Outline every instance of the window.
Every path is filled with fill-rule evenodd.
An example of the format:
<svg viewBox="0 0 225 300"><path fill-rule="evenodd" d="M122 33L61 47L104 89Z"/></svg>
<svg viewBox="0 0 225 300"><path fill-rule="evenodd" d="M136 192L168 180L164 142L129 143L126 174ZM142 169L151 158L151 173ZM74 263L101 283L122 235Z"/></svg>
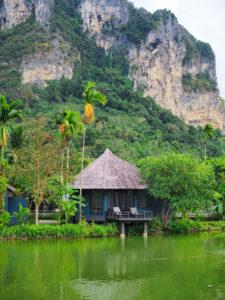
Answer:
<svg viewBox="0 0 225 300"><path fill-rule="evenodd" d="M138 191L138 207L143 209L147 209L150 208L150 203L148 195L146 191L142 190Z"/></svg>
<svg viewBox="0 0 225 300"><path fill-rule="evenodd" d="M93 191L91 192L90 207L90 213L93 215L102 215L103 213L103 195L102 191Z"/></svg>

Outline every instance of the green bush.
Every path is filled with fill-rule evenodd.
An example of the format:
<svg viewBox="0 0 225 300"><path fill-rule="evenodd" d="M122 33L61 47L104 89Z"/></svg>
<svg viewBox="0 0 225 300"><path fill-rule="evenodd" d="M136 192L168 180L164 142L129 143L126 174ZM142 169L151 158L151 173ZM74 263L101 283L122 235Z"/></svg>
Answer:
<svg viewBox="0 0 225 300"><path fill-rule="evenodd" d="M11 219L11 215L6 211L2 211L4 212L0 213L0 226L3 225L1 226L5 226L9 224Z"/></svg>
<svg viewBox="0 0 225 300"><path fill-rule="evenodd" d="M20 202L18 211L13 214L17 217L16 218L17 224L22 224L20 225L24 224L29 223L31 218L30 210L27 208L22 206Z"/></svg>
<svg viewBox="0 0 225 300"><path fill-rule="evenodd" d="M169 222L168 226L167 226L166 230L172 233L188 233L193 232L210 231L221 230L225 230L225 221L210 221L212 222L204 221L196 221L189 219L180 219L182 220L173 221Z"/></svg>
<svg viewBox="0 0 225 300"><path fill-rule="evenodd" d="M204 231L205 228L203 224L200 222L188 219L182 219L178 221L171 221L168 225L168 230L171 232L178 233L193 232Z"/></svg>
<svg viewBox="0 0 225 300"><path fill-rule="evenodd" d="M137 236L142 235L143 231L143 225L139 224L130 224L130 226L127 226L126 231L127 231L127 235L130 236Z"/></svg>
<svg viewBox="0 0 225 300"><path fill-rule="evenodd" d="M192 92L202 92L213 91L217 91L217 83L211 79L209 75L205 73L198 73L198 74L194 76L191 74L187 74L183 75L182 79L182 83L185 91Z"/></svg>
<svg viewBox="0 0 225 300"><path fill-rule="evenodd" d="M165 226L164 223L161 218L156 217L150 222L149 231L151 234L155 234L163 232Z"/></svg>
<svg viewBox="0 0 225 300"><path fill-rule="evenodd" d="M191 62L193 58L195 58L199 56L203 57L209 60L214 60L215 58L214 52L209 44L198 40L193 37L187 30L183 29L184 41L186 47L186 51L185 56L183 60L183 65L186 65Z"/></svg>
<svg viewBox="0 0 225 300"><path fill-rule="evenodd" d="M43 239L66 238L73 238L96 237L100 237L115 236L119 230L115 224L110 224L106 226L96 224L94 223L90 224L83 222L80 224L52 225L19 225L8 227L2 226L0 229L0 239Z"/></svg>

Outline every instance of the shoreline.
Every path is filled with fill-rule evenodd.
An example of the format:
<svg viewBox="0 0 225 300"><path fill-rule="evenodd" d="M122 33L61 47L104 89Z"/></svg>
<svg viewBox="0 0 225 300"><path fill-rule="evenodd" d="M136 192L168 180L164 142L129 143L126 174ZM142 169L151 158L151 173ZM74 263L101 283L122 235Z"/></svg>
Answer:
<svg viewBox="0 0 225 300"><path fill-rule="evenodd" d="M49 225L39 225L29 224L9 226L0 226L0 241L9 240L44 240L73 239L96 238L100 238L115 237L119 236L119 230L117 225L113 223L106 225L101 225L93 223L89 224L85 222L80 223L82 224ZM187 219L187 220L170 221L167 225L159 221L150 221L148 235L151 236L155 236L173 234L194 234L204 232L208 232L225 231L225 221L196 221ZM136 236L141 236L142 230L141 226L132 227L130 226L127 232L127 237Z"/></svg>

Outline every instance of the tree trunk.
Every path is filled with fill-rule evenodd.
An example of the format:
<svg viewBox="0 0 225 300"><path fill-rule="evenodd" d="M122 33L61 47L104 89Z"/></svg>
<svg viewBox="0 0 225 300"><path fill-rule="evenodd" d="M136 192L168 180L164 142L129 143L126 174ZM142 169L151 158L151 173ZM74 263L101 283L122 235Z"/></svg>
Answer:
<svg viewBox="0 0 225 300"><path fill-rule="evenodd" d="M204 158L206 161L207 157L207 141L204 146Z"/></svg>
<svg viewBox="0 0 225 300"><path fill-rule="evenodd" d="M2 145L1 152L1 157L3 161L4 158L4 147Z"/></svg>
<svg viewBox="0 0 225 300"><path fill-rule="evenodd" d="M69 180L69 163L70 149L68 145L67 147L67 155L66 170L66 182L68 188Z"/></svg>
<svg viewBox="0 0 225 300"><path fill-rule="evenodd" d="M1 214L4 210L5 206L5 192L0 192L0 212Z"/></svg>
<svg viewBox="0 0 225 300"><path fill-rule="evenodd" d="M39 205L37 204L35 204L35 224L38 225L39 221Z"/></svg>
<svg viewBox="0 0 225 300"><path fill-rule="evenodd" d="M81 180L80 191L79 208L79 222L83 221L82 220L82 205L80 204L82 204L81 200L82 202L82 198L83 182L83 175L84 163L85 147L86 131L86 126L84 126L83 143L82 148L82 152L81 169Z"/></svg>
<svg viewBox="0 0 225 300"><path fill-rule="evenodd" d="M64 165L64 148L62 148L61 159L61 184L63 187L64 179L63 173Z"/></svg>

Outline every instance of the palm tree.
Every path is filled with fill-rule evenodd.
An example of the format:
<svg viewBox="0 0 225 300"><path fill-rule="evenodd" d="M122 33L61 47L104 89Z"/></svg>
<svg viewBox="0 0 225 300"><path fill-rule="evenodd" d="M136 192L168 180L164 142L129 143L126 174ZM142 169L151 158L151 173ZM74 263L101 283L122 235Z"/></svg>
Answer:
<svg viewBox="0 0 225 300"><path fill-rule="evenodd" d="M82 174L84 167L85 144L86 136L86 128L87 126L95 121L95 117L94 106L97 104L105 105L107 101L107 99L105 95L96 89L96 83L92 82L87 82L85 86L84 87L83 97L84 101L84 115L83 119L84 127L83 139L82 148L81 171L81 182L80 193L79 214L79 220L81 223L82 217L82 196L83 182L83 178Z"/></svg>
<svg viewBox="0 0 225 300"><path fill-rule="evenodd" d="M62 114L60 114L58 122L62 140L62 147L61 168L61 183L63 186L64 182L64 176L63 172L64 168L64 151L66 148L66 183L68 186L69 166L70 146L70 140L77 134L82 131L83 127L82 119L80 113L76 111L69 110L65 110Z"/></svg>
<svg viewBox="0 0 225 300"><path fill-rule="evenodd" d="M209 140L211 140L215 137L216 133L216 131L211 124L207 124L204 128L203 131L205 140L204 149L204 157L206 161L207 155L207 147Z"/></svg>
<svg viewBox="0 0 225 300"><path fill-rule="evenodd" d="M12 102L8 103L5 97L6 96L0 96L0 144L2 152L1 153L1 158L4 159L4 151L8 143L10 128L9 126L11 121L15 119L21 118L21 114L18 112L18 108L22 105L20 100L13 100Z"/></svg>

